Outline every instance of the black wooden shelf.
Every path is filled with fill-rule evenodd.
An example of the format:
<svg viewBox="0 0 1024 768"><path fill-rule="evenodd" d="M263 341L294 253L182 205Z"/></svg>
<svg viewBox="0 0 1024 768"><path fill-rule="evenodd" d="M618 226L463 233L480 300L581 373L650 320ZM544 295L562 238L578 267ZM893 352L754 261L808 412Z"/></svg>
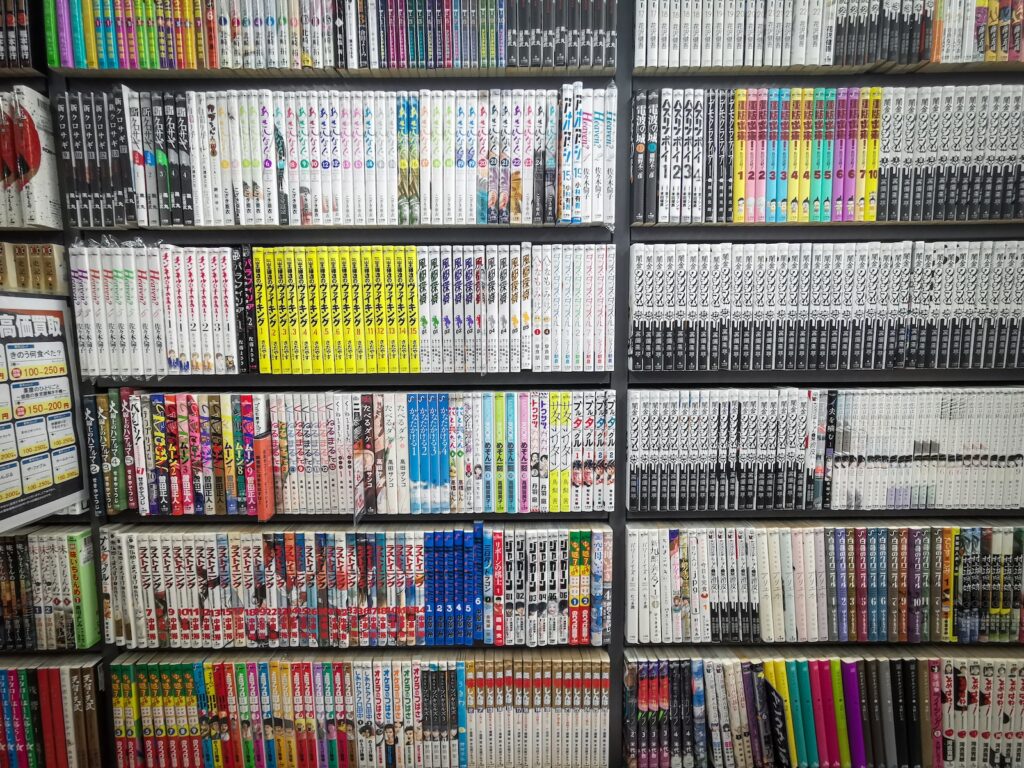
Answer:
<svg viewBox="0 0 1024 768"><path fill-rule="evenodd" d="M627 510L626 515L627 522L646 521L658 521L668 523L687 523L696 526L716 525L726 521L737 522L748 520L770 521L776 520L783 524L799 520L820 522L824 524L846 521L859 524L874 520L891 522L893 518L912 518L942 520L950 518L963 519L984 519L989 518L1008 519L1019 518L1024 520L1024 509L931 509L817 510L795 509L782 510L757 509L753 510L706 510L646 512Z"/></svg>
<svg viewBox="0 0 1024 768"><path fill-rule="evenodd" d="M566 512L562 513L489 513L467 514L378 514L364 515L358 523L358 527L372 527L378 524L391 524L400 523L408 525L442 527L448 524L464 524L478 521L488 523L511 523L530 522L545 525L579 522L608 522L611 512ZM230 515L146 516L128 512L107 517L106 524L175 525L256 525L268 530L299 524L321 523L354 525L353 515L340 513L324 514L280 514L266 521L260 522L256 518L243 515Z"/></svg>
<svg viewBox="0 0 1024 768"><path fill-rule="evenodd" d="M766 385L821 386L835 387L849 385L891 386L918 385L950 386L988 384L1014 384L1024 382L1024 369L944 369L830 370L795 369L788 370L646 371L630 371L628 377L631 385L648 386L731 386L735 385L762 386Z"/></svg>

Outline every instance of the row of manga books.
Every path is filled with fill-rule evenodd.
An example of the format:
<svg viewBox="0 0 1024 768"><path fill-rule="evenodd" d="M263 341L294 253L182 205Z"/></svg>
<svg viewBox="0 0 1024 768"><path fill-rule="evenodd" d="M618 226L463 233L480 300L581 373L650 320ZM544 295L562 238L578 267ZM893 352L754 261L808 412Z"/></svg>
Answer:
<svg viewBox="0 0 1024 768"><path fill-rule="evenodd" d="M322 246L217 248L128 245L73 246L69 252L81 371L84 377L157 377L173 374L277 373L288 374L565 371L605 371L614 368L614 255L610 245L533 244L462 246Z"/></svg>
<svg viewBox="0 0 1024 768"><path fill-rule="evenodd" d="M49 98L21 84L0 92L0 227L60 229L62 220L57 178L58 166Z"/></svg>
<svg viewBox="0 0 1024 768"><path fill-rule="evenodd" d="M1024 218L1020 133L1013 130L1024 109L1021 85L923 87L670 89L635 92L633 102L632 217L633 223L755 223L1002 220Z"/></svg>
<svg viewBox="0 0 1024 768"><path fill-rule="evenodd" d="M0 242L0 289L19 292L58 295L69 295L68 271L64 248L61 244L43 243L22 243Z"/></svg>
<svg viewBox="0 0 1024 768"><path fill-rule="evenodd" d="M629 510L643 512L734 510L793 510L1018 509L1022 506L1020 421L1024 416L1024 391L1016 388L776 389L634 390L629 393Z"/></svg>
<svg viewBox="0 0 1024 768"><path fill-rule="evenodd" d="M830 0L717 0L705 3L659 0L642 0L637 6L635 65L638 69L799 68L845 67L862 69L940 63L1022 61L1022 29L1019 5L1011 2L980 4L958 1L930 6L872 0L850 5Z"/></svg>
<svg viewBox="0 0 1024 768"><path fill-rule="evenodd" d="M261 90L138 92L121 87L111 92L72 91L57 98L61 158L68 184L64 201L72 223L81 227L155 226L354 226L614 223L616 88L585 88L578 81L554 90L286 91Z"/></svg>
<svg viewBox="0 0 1024 768"><path fill-rule="evenodd" d="M806 657L796 648L768 654L746 649L718 650L686 646L657 652L627 649L624 677L624 765L641 768L678 764L718 768L741 765L772 766L1015 766L1024 762L1024 733L1021 729L1023 665L1019 656L988 651L981 657L949 653L949 648L866 654L837 649Z"/></svg>
<svg viewBox="0 0 1024 768"><path fill-rule="evenodd" d="M671 525L631 525L627 530L627 643L730 642L891 642L1024 643L1021 612L1024 529L1015 521L994 525L930 523L894 525L869 520L846 524L816 521L787 525L742 523L734 527L678 527Z"/></svg>
<svg viewBox="0 0 1024 768"><path fill-rule="evenodd" d="M823 243L632 244L631 249L630 332L629 361L631 370L803 370L1015 368L1023 362L1019 350L1024 305L1020 290L1024 277L1019 241L902 241L898 242Z"/></svg>
<svg viewBox="0 0 1024 768"><path fill-rule="evenodd" d="M101 530L106 640L129 648L338 647L492 645L497 646L604 645L610 636L612 540L608 526L533 528L477 524L439 529L391 528L345 530L240 528L219 532L189 528L159 534L141 526Z"/></svg>
<svg viewBox="0 0 1024 768"><path fill-rule="evenodd" d="M606 653L589 649L554 652L468 651L456 654L353 653L340 656L310 655L270 658L258 655L152 656L130 653L113 661L111 675L117 768L156 768L177 758L178 763L206 768L252 764L288 768L452 768L569 765L592 768L609 765L610 664Z"/></svg>
<svg viewBox="0 0 1024 768"><path fill-rule="evenodd" d="M50 0L47 21L48 66L84 69L241 70L407 70L494 69L533 67L581 69L615 67L615 0L601 0L584 6L560 0L529 2L522 0L462 0L454 5L422 0L352 0L324 2L273 0L255 4L216 0L167 6L142 1L124 6L78 0ZM20 38L13 49L18 61Z"/></svg>
<svg viewBox="0 0 1024 768"><path fill-rule="evenodd" d="M36 650L70 650L90 648L99 641L98 611L92 538L89 529L75 528L40 527L18 530L0 537L0 648L5 651Z"/></svg>
<svg viewBox="0 0 1024 768"><path fill-rule="evenodd" d="M266 519L276 514L464 514L610 511L615 499L615 398L612 390L464 392L157 393L122 389L85 397L85 428L90 467L89 485L95 509L111 515L130 509L147 516L237 515Z"/></svg>
<svg viewBox="0 0 1024 768"><path fill-rule="evenodd" d="M0 663L0 711L4 727L0 729L0 757L7 765L45 766L49 768L102 768L101 754L108 736L101 731L103 704L100 691L103 687L99 658L77 656L37 657L5 657Z"/></svg>

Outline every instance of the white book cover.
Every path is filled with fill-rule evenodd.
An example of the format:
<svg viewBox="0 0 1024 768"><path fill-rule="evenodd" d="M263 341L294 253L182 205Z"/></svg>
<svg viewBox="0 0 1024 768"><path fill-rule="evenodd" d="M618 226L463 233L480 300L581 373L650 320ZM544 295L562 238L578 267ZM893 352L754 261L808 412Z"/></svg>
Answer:
<svg viewBox="0 0 1024 768"><path fill-rule="evenodd" d="M604 207L603 222L612 228L615 223L615 213L616 167L617 157L616 143L617 139L616 132L618 98L616 86L612 85L605 90L605 122L604 160L605 164L604 177Z"/></svg>
<svg viewBox="0 0 1024 768"><path fill-rule="evenodd" d="M509 247L509 268L508 279L509 301L509 372L520 372L522 368L521 328L522 318L522 277L521 272L522 266L521 249L518 244L514 244Z"/></svg>
<svg viewBox="0 0 1024 768"><path fill-rule="evenodd" d="M508 372L510 364L510 345L511 341L509 289L510 246L503 245L498 248L496 285L497 295L497 310L496 314L497 334L496 340L497 346L497 372Z"/></svg>
<svg viewBox="0 0 1024 768"><path fill-rule="evenodd" d="M449 104L449 92L435 91L431 100L431 111L427 117L431 123L430 141L431 145L432 182L430 190L432 219L429 223L436 225L451 223L454 202L448 205L446 195L453 193L446 167L451 156L445 152L451 138L452 127L446 124L445 116L453 112L453 104Z"/></svg>

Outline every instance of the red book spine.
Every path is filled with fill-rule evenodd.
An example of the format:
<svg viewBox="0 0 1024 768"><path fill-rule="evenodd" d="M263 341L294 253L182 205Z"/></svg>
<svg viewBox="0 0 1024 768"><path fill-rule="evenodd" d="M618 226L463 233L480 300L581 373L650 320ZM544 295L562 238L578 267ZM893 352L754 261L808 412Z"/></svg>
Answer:
<svg viewBox="0 0 1024 768"><path fill-rule="evenodd" d="M504 544L502 531L494 531L492 536L493 588L493 602L494 646L505 646L504 605Z"/></svg>
<svg viewBox="0 0 1024 768"><path fill-rule="evenodd" d="M172 515L179 516L184 514L179 456L178 421L176 395L166 394L164 400L165 406L164 410L168 474L170 479L170 495Z"/></svg>
<svg viewBox="0 0 1024 768"><path fill-rule="evenodd" d="M444 18L443 19L443 57L444 67L449 70L453 65L453 15L452 0L444 0L443 7Z"/></svg>
<svg viewBox="0 0 1024 768"><path fill-rule="evenodd" d="M215 0L205 0L204 5L204 21L208 52L207 59L209 69L220 69L217 27L217 19L216 4Z"/></svg>
<svg viewBox="0 0 1024 768"><path fill-rule="evenodd" d="M42 726L43 764L47 766L55 766L59 764L53 734L54 725L63 722L52 718L52 708L50 682L47 669L41 667L37 672L37 683L39 691L40 719ZM118 768L127 768L127 760L123 728L118 727L119 719L116 709L121 707L121 699L120 678L112 667L111 674L111 696L115 709L114 723L115 753Z"/></svg>
<svg viewBox="0 0 1024 768"><path fill-rule="evenodd" d="M838 741L838 734L830 663L827 659L818 662L819 685L822 702L821 709L827 750L829 755L831 768L840 768L840 755Z"/></svg>
<svg viewBox="0 0 1024 768"><path fill-rule="evenodd" d="M52 764L58 768L68 768L68 754L64 724L65 723L62 698L60 694L61 684L60 671L56 668L50 668L45 670L48 681L44 684L51 690L50 705L50 718L55 751L58 759ZM126 717L126 722L129 717L134 719L134 704ZM126 699L131 700L131 687L126 692ZM130 749L129 754L134 756L135 750ZM51 765L48 761L47 766Z"/></svg>

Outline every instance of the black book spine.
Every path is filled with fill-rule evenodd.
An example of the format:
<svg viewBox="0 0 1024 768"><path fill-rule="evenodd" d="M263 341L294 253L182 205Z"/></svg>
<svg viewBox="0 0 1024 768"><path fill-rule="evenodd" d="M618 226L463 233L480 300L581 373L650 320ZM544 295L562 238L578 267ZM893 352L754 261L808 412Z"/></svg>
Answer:
<svg viewBox="0 0 1024 768"><path fill-rule="evenodd" d="M100 198L102 222L103 226L113 226L115 222L115 206L114 179L112 173L109 138L109 127L111 120L111 106L108 94L103 93L96 96L93 103L96 143L96 154L98 173L98 187Z"/></svg>
<svg viewBox="0 0 1024 768"><path fill-rule="evenodd" d="M902 768L908 765L907 721L907 704L905 696L905 686L903 665L901 660L893 658L890 662L892 682L893 713L896 743L897 764Z"/></svg>
<svg viewBox="0 0 1024 768"><path fill-rule="evenodd" d="M606 42L604 60L604 66L611 69L615 69L616 63L617 39L617 0L604 0L605 16Z"/></svg>
<svg viewBox="0 0 1024 768"><path fill-rule="evenodd" d="M82 93L80 102L82 123L81 128L83 139L83 159L85 174L84 178L88 191L87 195L90 226L99 227L103 226L98 179L98 170L96 156L96 144L94 124L93 93Z"/></svg>
<svg viewBox="0 0 1024 768"><path fill-rule="evenodd" d="M137 197L135 191L133 161L129 148L129 128L128 113L129 105L125 103L124 92L119 90L115 93L116 136L120 161L121 185L123 191L125 224L131 225L137 223L138 219L137 206Z"/></svg>
<svg viewBox="0 0 1024 768"><path fill-rule="evenodd" d="M828 390L827 397L824 466L824 474L822 494L822 509L831 509L832 478L832 468L835 449L835 443L837 420L837 390Z"/></svg>
<svg viewBox="0 0 1024 768"><path fill-rule="evenodd" d="M170 226L172 209L171 181L165 137L165 128L163 100L159 94L153 93L151 97L152 106L151 110L153 133L153 141L156 167L157 197L160 226Z"/></svg>
<svg viewBox="0 0 1024 768"><path fill-rule="evenodd" d="M105 112L109 117L104 122L104 130L106 135L110 180L110 189L112 224L116 226L124 226L126 222L125 213L126 193L125 180L123 176L122 145L122 138L124 134L122 123L124 117L122 106L115 94L104 94Z"/></svg>
<svg viewBox="0 0 1024 768"><path fill-rule="evenodd" d="M548 22L544 0L530 0L532 19L528 66L535 68L544 67L544 52L547 36Z"/></svg>
<svg viewBox="0 0 1024 768"><path fill-rule="evenodd" d="M70 127L71 99L71 94L66 92L56 98L57 136L59 144L60 167L65 186L64 205L68 220L72 226L81 226L78 207L77 174L73 160L72 145L73 138Z"/></svg>
<svg viewBox="0 0 1024 768"><path fill-rule="evenodd" d="M569 4L569 37L566 56L566 67L573 68L580 66L582 37L583 11L584 0L572 0Z"/></svg>
<svg viewBox="0 0 1024 768"><path fill-rule="evenodd" d="M98 405L95 395L88 395L83 398L84 427L86 442L90 494L94 516L106 515L107 509L101 448L101 439L99 425Z"/></svg>
<svg viewBox="0 0 1024 768"><path fill-rule="evenodd" d="M245 262L245 255L241 249L235 247L232 251L232 285L234 298L236 333L236 361L239 374L259 370L258 367L248 369L247 335L250 321L248 309L249 305L247 293ZM251 250L246 246L249 255L250 271L251 275Z"/></svg>
<svg viewBox="0 0 1024 768"><path fill-rule="evenodd" d="M171 203L171 224L178 227L183 224L182 190L181 185L181 160L178 145L178 137L175 100L174 94L164 93L163 98L164 136L168 163Z"/></svg>
<svg viewBox="0 0 1024 768"><path fill-rule="evenodd" d="M256 326L255 291L253 260L251 247L247 245L242 247L243 278L244 282L245 322L244 331L245 345L245 365L244 372L255 372L259 371L257 333ZM241 367L243 359L240 355L239 362L240 372L244 371Z"/></svg>
<svg viewBox="0 0 1024 768"><path fill-rule="evenodd" d="M510 0L506 5L506 61L508 67L520 67L525 66L520 47L521 39L525 36L521 28L528 25L528 20L522 17L526 15L526 7L528 0ZM495 0L500 4L505 0Z"/></svg>
<svg viewBox="0 0 1024 768"><path fill-rule="evenodd" d="M569 23L570 7L575 0L554 0L556 25L556 34L554 39L553 66L557 68L564 68L567 63L567 47L569 31L568 27Z"/></svg>
<svg viewBox="0 0 1024 768"><path fill-rule="evenodd" d="M638 764L639 755L638 744L638 667L643 665L628 659L624 665L623 698L623 729L622 736L623 764L633 766Z"/></svg>
<svg viewBox="0 0 1024 768"><path fill-rule="evenodd" d="M555 66L555 38L558 8L565 0L542 0L542 36L541 67L549 69Z"/></svg>
<svg viewBox="0 0 1024 768"><path fill-rule="evenodd" d="M658 166L660 113L660 100L658 91L648 91L647 100L646 137L647 149L644 203L644 223L657 223Z"/></svg>
<svg viewBox="0 0 1024 768"><path fill-rule="evenodd" d="M595 41L594 18L594 0L581 0L581 24L582 28L579 66L583 68L589 68L593 67Z"/></svg>
<svg viewBox="0 0 1024 768"><path fill-rule="evenodd" d="M610 0L594 0L593 7L593 19L594 37L592 67L597 68L603 68L605 64L606 49L608 42L607 15L607 5Z"/></svg>
<svg viewBox="0 0 1024 768"><path fill-rule="evenodd" d="M180 176L182 223L186 226L193 226L195 222L191 149L189 137L189 118L187 101L184 93L178 93L175 97L175 109L178 153Z"/></svg>
<svg viewBox="0 0 1024 768"><path fill-rule="evenodd" d="M919 673L916 659L908 659L903 661L904 669L904 678L907 725L908 764L910 768L922 768L923 751L931 746L921 744L921 719L923 702L919 701Z"/></svg>

